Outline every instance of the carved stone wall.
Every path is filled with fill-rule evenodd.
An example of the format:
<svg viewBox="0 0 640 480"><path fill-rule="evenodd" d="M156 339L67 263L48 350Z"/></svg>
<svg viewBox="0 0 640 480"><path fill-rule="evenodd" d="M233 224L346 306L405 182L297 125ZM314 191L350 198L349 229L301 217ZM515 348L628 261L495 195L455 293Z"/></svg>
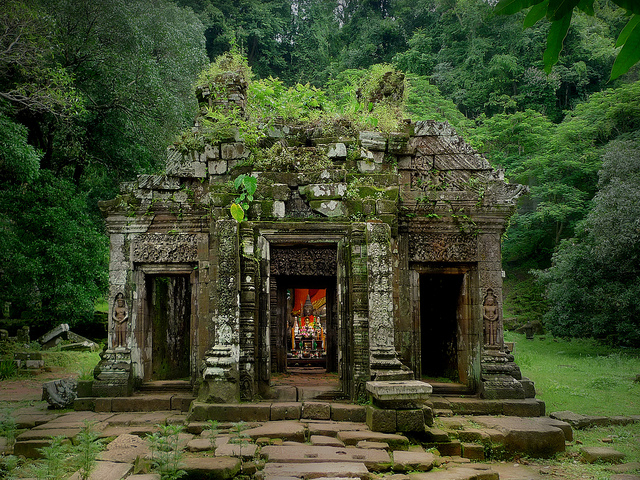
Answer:
<svg viewBox="0 0 640 480"><path fill-rule="evenodd" d="M198 234L144 234L136 237L132 244L132 252L131 258L133 262L150 263L189 263L198 261Z"/></svg>
<svg viewBox="0 0 640 480"><path fill-rule="evenodd" d="M444 233L423 233L413 232L409 234L409 259L413 262L473 262L477 260L477 240L474 235L460 233L456 234Z"/></svg>
<svg viewBox="0 0 640 480"><path fill-rule="evenodd" d="M337 258L335 249L306 247L300 248L287 248L271 247L271 259L270 263L271 275L304 276L335 276L337 269Z"/></svg>

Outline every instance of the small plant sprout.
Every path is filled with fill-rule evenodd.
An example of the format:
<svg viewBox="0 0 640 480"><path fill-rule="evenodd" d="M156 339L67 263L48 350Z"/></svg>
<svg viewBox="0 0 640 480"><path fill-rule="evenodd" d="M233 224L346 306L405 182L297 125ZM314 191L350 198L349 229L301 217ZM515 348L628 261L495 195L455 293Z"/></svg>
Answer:
<svg viewBox="0 0 640 480"><path fill-rule="evenodd" d="M70 444L65 436L52 437L49 445L38 449L38 452L43 456L40 460L32 465L31 469L33 474L37 480L56 480L65 477L67 462L70 455Z"/></svg>
<svg viewBox="0 0 640 480"><path fill-rule="evenodd" d="M211 447L215 454L217 436L219 433L219 422L216 420L208 420L208 427L207 425Z"/></svg>
<svg viewBox="0 0 640 480"><path fill-rule="evenodd" d="M74 463L82 480L87 480L90 476L96 465L96 458L102 449L102 442L98 439L98 435L94 429L94 424L90 422L85 422L84 426L76 438L77 444L74 449L75 453Z"/></svg>
<svg viewBox="0 0 640 480"><path fill-rule="evenodd" d="M149 437L152 453L152 462L156 470L160 475L162 480L176 480L187 474L179 468L182 457L182 452L179 443L179 436L183 429L182 425L155 425L159 430Z"/></svg>
<svg viewBox="0 0 640 480"><path fill-rule="evenodd" d="M230 206L230 211L232 216L236 221L241 222L245 219L247 210L249 209L250 204L253 200L253 196L257 188L257 179L254 177L249 175L241 174L234 180L234 188L239 194L239 195Z"/></svg>

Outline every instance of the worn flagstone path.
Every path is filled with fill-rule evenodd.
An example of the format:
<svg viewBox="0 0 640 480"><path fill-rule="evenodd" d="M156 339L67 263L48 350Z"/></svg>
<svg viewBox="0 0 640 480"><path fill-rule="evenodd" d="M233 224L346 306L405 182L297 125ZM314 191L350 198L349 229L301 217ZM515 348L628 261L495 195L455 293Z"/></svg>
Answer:
<svg viewBox="0 0 640 480"><path fill-rule="evenodd" d="M361 422L303 419L242 423L221 422L218 433L213 436L206 421L188 421L188 414L177 411L139 412L99 412L83 411L62 413L46 409L40 405L14 409L14 418L21 431L12 453L31 458L38 457L38 448L47 445L52 435L61 435L72 440L89 421L107 446L98 458L99 462L91 480L158 480L158 476L148 472L152 453L147 436L158 430L158 425L183 425L179 443L183 453L182 467L189 473L186 478L228 480L238 476L263 480L288 480L326 478L374 480L382 477L386 480L539 480L553 478L567 478L565 474L550 467L530 466L512 462L483 462L486 448L506 448L512 444L527 448L538 448L542 454L549 448L564 451L564 443L571 440L572 430L568 423L547 417L533 418L478 416L471 417L459 416L439 418L435 426L419 438L409 438L403 435L372 432Z"/></svg>

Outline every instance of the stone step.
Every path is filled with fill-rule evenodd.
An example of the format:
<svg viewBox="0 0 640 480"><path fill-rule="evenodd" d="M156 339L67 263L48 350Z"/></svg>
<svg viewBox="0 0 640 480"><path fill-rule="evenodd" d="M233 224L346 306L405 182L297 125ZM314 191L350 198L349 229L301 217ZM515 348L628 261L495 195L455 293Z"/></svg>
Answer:
<svg viewBox="0 0 640 480"><path fill-rule="evenodd" d="M129 475L133 469L133 464L112 462L102 461L98 461L95 468L91 473L90 480L120 480L125 478L129 478ZM81 480L81 475L77 472L70 477L70 480Z"/></svg>
<svg viewBox="0 0 640 480"><path fill-rule="evenodd" d="M438 471L419 473L413 473L408 476L410 480L500 480L500 477L498 473L490 469L490 466L486 465L470 465L468 466L457 466ZM522 478L530 478L528 477L519 477Z"/></svg>
<svg viewBox="0 0 640 480"><path fill-rule="evenodd" d="M392 463L390 455L386 450L374 449L368 449L322 446L299 445L295 446L275 446L266 446L261 449L261 454L268 462L281 463L294 463L298 464L311 463L322 463L326 462L333 463L339 462L358 463L364 463L367 468L371 471L380 472L389 471L392 467Z"/></svg>
<svg viewBox="0 0 640 480"><path fill-rule="evenodd" d="M336 478L359 478L362 480L369 480L370 474L364 463L350 462L331 462L309 463L270 463L266 464L261 474L263 480L272 480L289 478L294 479Z"/></svg>
<svg viewBox="0 0 640 480"><path fill-rule="evenodd" d="M186 393L193 393L193 388L190 382L179 380L164 380L162 381L156 381L144 382L139 389L139 394L154 393Z"/></svg>

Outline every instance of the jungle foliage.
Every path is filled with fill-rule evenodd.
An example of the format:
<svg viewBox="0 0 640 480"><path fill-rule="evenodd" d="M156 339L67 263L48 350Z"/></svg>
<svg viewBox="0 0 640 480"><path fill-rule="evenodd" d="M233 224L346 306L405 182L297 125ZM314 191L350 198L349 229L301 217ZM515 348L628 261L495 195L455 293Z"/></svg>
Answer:
<svg viewBox="0 0 640 480"><path fill-rule="evenodd" d="M521 202L502 246L509 293L531 284L530 270L538 271L547 295L521 295L535 318L548 308L547 324L557 335L584 335L637 344L640 340L626 333L640 302L628 282L612 279L621 257L595 254L624 236L626 249L637 248L633 219L632 201L609 190L636 177L603 180L617 151L635 152L640 118L639 68L629 50L637 41L638 22L634 3L621 0L550 1L502 0L497 9L484 0L156 0L150 10L145 0L8 0L0 11L0 302L11 302L14 315L37 316L47 322L88 318L92 299L106 286L106 243L96 200L114 198L118 184L140 173L161 170L165 148L191 123L196 112L193 85L213 76L220 65L205 63L225 57L241 64L249 84L250 116L271 127L283 119L338 126L340 117L359 127L393 130L403 118L447 120L497 167L505 168L508 179L531 186L531 194ZM376 106L370 97L376 78L404 71L401 108ZM204 123L215 138L224 128L249 125L243 118L220 117L214 111L206 112ZM622 231L596 227L600 218L618 218ZM582 298L595 289L612 295L605 309L588 302L605 301L597 294ZM265 133L256 128L242 132L246 139L258 140ZM638 274L630 264L626 279ZM605 203L604 192L619 203ZM598 318L587 316L589 309L600 312ZM187 133L180 141L192 141Z"/></svg>

